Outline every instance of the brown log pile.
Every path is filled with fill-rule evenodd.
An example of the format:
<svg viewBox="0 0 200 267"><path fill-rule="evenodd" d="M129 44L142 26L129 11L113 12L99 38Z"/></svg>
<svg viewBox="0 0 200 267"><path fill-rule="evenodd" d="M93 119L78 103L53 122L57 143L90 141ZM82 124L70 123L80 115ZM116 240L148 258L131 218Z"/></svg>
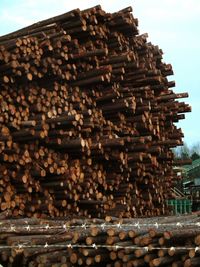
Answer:
<svg viewBox="0 0 200 267"><path fill-rule="evenodd" d="M138 267L143 267L147 266L154 267L159 266L182 267L199 266L200 262L200 218L196 215L186 215L188 216L156 217L144 219L117 219L110 217L106 217L106 220L100 219L86 219L61 220L57 219L49 220L32 218L26 219L7 219L1 220L0 237L0 262L5 267L26 267L64 267L73 266Z"/></svg>
<svg viewBox="0 0 200 267"><path fill-rule="evenodd" d="M83 11L76 9L62 15L42 21L10 34L0 37L0 207L1 211L11 210L13 216L39 216L46 214L54 217L72 214L89 217L105 217L106 215L123 217L146 216L156 216L168 213L165 201L176 178L173 172L173 155L171 148L182 144L183 133L174 123L184 118L184 113L191 110L190 106L177 100L188 96L187 93L174 93L172 89L176 83L168 80L167 76L173 74L172 66L162 62L162 50L147 41L147 35L138 35L138 20L134 18L130 7L112 14L104 12L99 5Z"/></svg>

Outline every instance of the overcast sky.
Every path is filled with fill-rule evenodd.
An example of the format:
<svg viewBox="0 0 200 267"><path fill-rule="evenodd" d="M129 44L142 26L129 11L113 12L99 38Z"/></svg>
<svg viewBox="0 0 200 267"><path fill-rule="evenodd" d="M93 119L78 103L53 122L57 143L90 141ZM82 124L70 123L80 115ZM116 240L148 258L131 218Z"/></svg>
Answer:
<svg viewBox="0 0 200 267"><path fill-rule="evenodd" d="M189 92L190 97L184 100L192 106L192 113L186 115L186 119L179 124L185 134L185 142L191 145L200 141L200 87L200 10L200 0L122 0L75 0L71 1L67 0L0 0L0 35L2 35L43 19L63 13L75 8L85 9L101 3L104 10L110 12L117 11L128 6L133 6L133 15L139 19L139 27L140 33L148 33L150 42L157 45L165 52L164 58L165 62L173 65L175 75L169 78L176 81L175 92Z"/></svg>

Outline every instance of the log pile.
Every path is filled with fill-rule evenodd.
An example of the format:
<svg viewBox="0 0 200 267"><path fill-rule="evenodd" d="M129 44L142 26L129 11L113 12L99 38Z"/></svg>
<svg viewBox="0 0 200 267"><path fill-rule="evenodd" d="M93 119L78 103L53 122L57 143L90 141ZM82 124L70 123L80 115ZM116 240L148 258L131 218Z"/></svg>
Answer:
<svg viewBox="0 0 200 267"><path fill-rule="evenodd" d="M184 118L184 113L191 110L190 106L177 100L188 96L187 93L174 93L172 89L176 83L168 80L167 76L173 74L172 66L162 62L162 50L147 41L147 35L138 35L138 20L134 18L130 7L112 14L104 12L99 5L83 11L76 9L62 15L42 21L10 34L0 37L0 152L0 211L12 210L12 216L40 217L45 214L55 217L67 216L71 214L88 217L105 217L106 215L123 217L146 216L155 216L169 213L164 200L169 196L169 189L177 178L172 169L173 163L172 148L182 144L183 133L174 123Z"/></svg>
<svg viewBox="0 0 200 267"><path fill-rule="evenodd" d="M196 215L186 215L188 216L170 217L155 217L144 220L140 219L117 219L106 216L106 221L99 219L94 219L52 220L45 220L33 218L25 219L7 219L1 220L0 236L1 246L0 253L1 262L4 267L16 267L20 266L35 267L61 267L76 266L137 267L151 266L149 267L163 266L182 267L199 266L200 258L200 228L199 217Z"/></svg>

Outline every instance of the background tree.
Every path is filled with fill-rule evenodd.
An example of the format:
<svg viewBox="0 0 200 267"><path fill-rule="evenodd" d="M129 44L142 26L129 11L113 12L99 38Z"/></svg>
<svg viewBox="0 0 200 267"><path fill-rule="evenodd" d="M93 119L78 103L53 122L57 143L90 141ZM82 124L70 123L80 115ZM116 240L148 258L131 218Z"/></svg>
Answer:
<svg viewBox="0 0 200 267"><path fill-rule="evenodd" d="M191 148L191 152L190 152L192 160L193 159L194 160L200 158L200 143L198 142L199 143L195 143Z"/></svg>
<svg viewBox="0 0 200 267"><path fill-rule="evenodd" d="M193 152L191 156L192 161L193 161L200 158L200 156L197 152Z"/></svg>
<svg viewBox="0 0 200 267"><path fill-rule="evenodd" d="M190 150L185 142L184 145L176 148L177 149L174 149L175 158L182 159L189 159L190 157Z"/></svg>
<svg viewBox="0 0 200 267"><path fill-rule="evenodd" d="M200 142L196 143L190 147L189 147L185 142L183 146L178 147L174 149L173 150L175 157L175 158L180 159L187 159L192 158L190 159L195 160L199 158L200 158L200 143L198 143Z"/></svg>

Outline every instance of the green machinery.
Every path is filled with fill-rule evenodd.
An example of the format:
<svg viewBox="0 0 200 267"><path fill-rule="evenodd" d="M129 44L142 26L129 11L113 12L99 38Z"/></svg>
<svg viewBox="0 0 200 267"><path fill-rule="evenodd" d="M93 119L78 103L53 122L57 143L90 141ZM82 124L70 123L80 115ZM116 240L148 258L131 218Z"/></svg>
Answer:
<svg viewBox="0 0 200 267"><path fill-rule="evenodd" d="M173 213L173 214L177 215L178 214L182 214L191 213L192 211L192 200L188 199L169 199L171 200L167 200L167 204L169 208L170 207Z"/></svg>

